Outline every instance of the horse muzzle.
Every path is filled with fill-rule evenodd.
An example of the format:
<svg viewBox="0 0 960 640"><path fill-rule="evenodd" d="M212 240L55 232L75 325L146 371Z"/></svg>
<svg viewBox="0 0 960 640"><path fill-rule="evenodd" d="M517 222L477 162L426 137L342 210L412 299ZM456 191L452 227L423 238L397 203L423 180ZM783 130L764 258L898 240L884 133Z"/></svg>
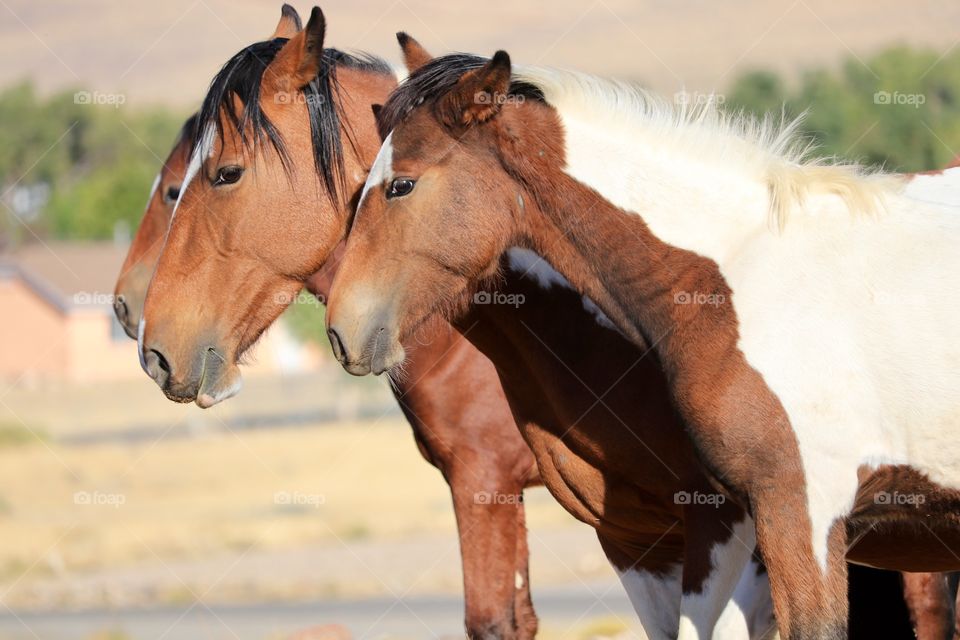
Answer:
<svg viewBox="0 0 960 640"><path fill-rule="evenodd" d="M143 362L145 371L157 384L168 399L181 403L195 402L202 408L208 408L236 394L240 389L242 380L238 367L222 356L219 351L211 347L204 350L200 358L194 358L185 375L179 375L176 367L160 348L152 346L144 348Z"/></svg>

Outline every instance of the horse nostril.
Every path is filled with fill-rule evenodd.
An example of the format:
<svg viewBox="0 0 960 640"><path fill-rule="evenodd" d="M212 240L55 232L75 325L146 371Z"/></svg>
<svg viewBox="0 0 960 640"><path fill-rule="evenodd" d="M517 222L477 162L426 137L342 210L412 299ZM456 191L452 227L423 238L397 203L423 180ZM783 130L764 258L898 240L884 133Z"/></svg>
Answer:
<svg viewBox="0 0 960 640"><path fill-rule="evenodd" d="M166 384L170 377L171 371L170 365L164 355L155 349L150 349L145 354L144 359L147 373L161 388L165 388Z"/></svg>
<svg viewBox="0 0 960 640"><path fill-rule="evenodd" d="M113 307L118 320L122 326L126 327L129 316L129 310L123 296L119 295L114 299Z"/></svg>
<svg viewBox="0 0 960 640"><path fill-rule="evenodd" d="M346 356L346 351L343 345L343 343L335 328L331 327L328 331L328 335L332 348L334 354L337 360L342 364L345 362Z"/></svg>

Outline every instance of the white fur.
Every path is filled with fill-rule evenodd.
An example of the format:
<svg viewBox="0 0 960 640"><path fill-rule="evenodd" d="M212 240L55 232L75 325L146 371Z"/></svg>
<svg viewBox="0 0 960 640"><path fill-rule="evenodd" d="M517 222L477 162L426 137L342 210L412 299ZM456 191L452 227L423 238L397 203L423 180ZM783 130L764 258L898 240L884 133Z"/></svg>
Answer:
<svg viewBox="0 0 960 640"><path fill-rule="evenodd" d="M394 175L393 170L393 160L392 131L384 140L367 177L357 208L358 212L362 210L363 203L369 191L377 186L384 185L393 180Z"/></svg>
<svg viewBox="0 0 960 640"><path fill-rule="evenodd" d="M857 469L862 465L907 464L945 486L960 490L960 296L960 208L937 203L946 197L935 178L916 181L905 189L897 178L867 177L855 169L805 164L793 149L792 136L733 122L719 116L691 117L669 115L662 106L645 107L635 91L584 77L524 71L521 75L544 88L545 98L559 110L565 132L567 172L620 208L639 215L660 240L715 261L732 292L732 304L739 322L739 348L783 404L797 439L804 471L815 554L822 568L826 566L828 534L833 523L850 511L858 484ZM779 235L769 225L771 212L782 222L789 211L789 223ZM741 411L749 398L727 397L731 410ZM873 203L882 203L872 215L863 210Z"/></svg>
<svg viewBox="0 0 960 640"><path fill-rule="evenodd" d="M743 632L743 625L746 625L748 637L754 640L772 640L778 637L776 620L774 614L768 575L758 562L751 558L743 572L734 592L732 600L724 610L714 630L714 637L721 639L740 637Z"/></svg>
<svg viewBox="0 0 960 640"><path fill-rule="evenodd" d="M201 397L204 401L207 407L217 404L238 394L242 388L243 382L242 378L238 374L229 387L216 391L211 394L205 394Z"/></svg>
<svg viewBox="0 0 960 640"><path fill-rule="evenodd" d="M671 640L677 638L681 592L682 565L677 564L667 575L658 575L644 570L632 569L617 572L623 586L639 618L644 632L649 640Z"/></svg>
<svg viewBox="0 0 960 640"><path fill-rule="evenodd" d="M155 178L153 182L147 202L146 207L149 207L150 203L155 195L160 185L161 181L161 173L158 173Z"/></svg>
<svg viewBox="0 0 960 640"><path fill-rule="evenodd" d="M171 224L176 214L180 203L189 185L195 177L200 171L205 160L212 156L214 152L214 141L216 134L216 128L212 125L207 125L205 128L198 144L191 156L179 193L178 198L171 215Z"/></svg>
<svg viewBox="0 0 960 640"><path fill-rule="evenodd" d="M149 374L147 370L144 353L144 336L146 321L142 313L138 325L137 339L138 355L141 368Z"/></svg>
<svg viewBox="0 0 960 640"><path fill-rule="evenodd" d="M954 205L960 201L960 167L956 167L935 175L914 175L907 184L904 193L910 197L928 202Z"/></svg>
<svg viewBox="0 0 960 640"><path fill-rule="evenodd" d="M530 277L536 280L541 289L548 290L555 286L573 291L575 290L572 284L543 258L531 250L519 247L512 247L507 252L509 268L522 277ZM595 303L588 296L581 296L584 309L594 317L597 324L605 328L618 331L616 327Z"/></svg>
<svg viewBox="0 0 960 640"><path fill-rule="evenodd" d="M739 585L747 578L746 574L752 568L751 557L755 547L755 528L752 520L746 518L734 526L731 538L722 544L715 545L711 552L711 571L700 593L683 594L681 601L679 635L679 640L709 640L713 638L718 621L724 617L724 634L716 634L725 640L739 639L748 640L751 636L747 616L752 617L753 611L748 608L762 605L764 596L770 601L769 589L760 593L744 593L740 603L732 599ZM747 590L754 581L747 581L743 588Z"/></svg>

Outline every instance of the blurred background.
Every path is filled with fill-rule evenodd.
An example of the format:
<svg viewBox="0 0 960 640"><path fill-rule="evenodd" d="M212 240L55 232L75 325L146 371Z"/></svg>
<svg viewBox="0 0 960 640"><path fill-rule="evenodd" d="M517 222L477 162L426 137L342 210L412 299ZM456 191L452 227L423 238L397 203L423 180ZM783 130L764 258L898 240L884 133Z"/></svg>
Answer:
<svg viewBox="0 0 960 640"><path fill-rule="evenodd" d="M383 381L351 378L331 359L322 328L322 306L306 295L275 325L254 352L241 396L208 410L172 404L139 369L135 347L113 318L110 293L155 176L185 117L197 107L209 80L233 52L272 33L281 3L256 0L0 0L0 278L0 639L131 640L145 638L279 638L324 624L343 624L358 637L457 637L461 632L460 569L452 510L444 480L421 457ZM406 29L435 54L457 50L486 54L505 47L517 61L568 67L643 83L679 101L715 100L727 109L807 115L804 127L825 153L909 172L948 165L960 148L960 8L956 1L828 0L634 0L435 2L424 0L355 0L325 4L328 46L369 51L399 63L393 32ZM633 614L590 529L569 518L542 489L526 494L532 553L532 586L544 638L585 638L636 633ZM311 6L295 2L304 17Z"/></svg>

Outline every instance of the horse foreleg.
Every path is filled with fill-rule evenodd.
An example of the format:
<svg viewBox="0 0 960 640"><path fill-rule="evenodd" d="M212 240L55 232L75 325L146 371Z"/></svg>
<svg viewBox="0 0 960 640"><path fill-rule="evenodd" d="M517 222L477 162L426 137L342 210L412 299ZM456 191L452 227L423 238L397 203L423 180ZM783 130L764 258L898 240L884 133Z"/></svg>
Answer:
<svg viewBox="0 0 960 640"><path fill-rule="evenodd" d="M739 507L726 502L726 497L719 494L706 494L694 493L694 497L700 496L707 500L707 504L689 504L684 508L685 530L685 547L679 633L679 640L711 640L721 616L726 611L722 639L727 640L748 640L751 636L747 614L734 601L734 594L752 558L756 544L754 524Z"/></svg>
<svg viewBox="0 0 960 640"><path fill-rule="evenodd" d="M783 492L754 497L753 515L756 522L757 539L768 573L775 612L782 640L844 640L847 636L848 611L846 550L847 540L845 525L838 519L830 528L826 543L826 562L822 566L814 552L810 522L805 516L807 508L804 492Z"/></svg>
<svg viewBox="0 0 960 640"><path fill-rule="evenodd" d="M491 479L486 472L481 478L473 468L452 469L449 478L457 524L463 569L465 606L465 625L467 637L474 639L505 639L528 638L527 629L536 629L536 619L528 592L525 596L529 606L522 612L516 610L517 592L517 565L515 560L521 552L519 539L518 512L522 510L522 487L516 479L508 476ZM518 614L523 617L523 628L518 625ZM528 589L526 575L522 589Z"/></svg>
<svg viewBox="0 0 960 640"><path fill-rule="evenodd" d="M947 575L942 573L906 573L902 575L904 597L916 635L918 640L950 640L954 633L954 605L953 596L948 584Z"/></svg>
<svg viewBox="0 0 960 640"><path fill-rule="evenodd" d="M627 545L622 545L598 532L598 538L609 561L615 570L637 614L645 636L649 640L675 640L677 636L681 590L682 570L679 563L658 572L638 565L644 554L643 550Z"/></svg>
<svg viewBox="0 0 960 640"><path fill-rule="evenodd" d="M516 506L517 547L515 565L515 571L514 614L518 637L522 639L531 639L536 637L538 626L538 620L533 606L530 588L529 569L529 551L525 518L525 509L522 503Z"/></svg>

